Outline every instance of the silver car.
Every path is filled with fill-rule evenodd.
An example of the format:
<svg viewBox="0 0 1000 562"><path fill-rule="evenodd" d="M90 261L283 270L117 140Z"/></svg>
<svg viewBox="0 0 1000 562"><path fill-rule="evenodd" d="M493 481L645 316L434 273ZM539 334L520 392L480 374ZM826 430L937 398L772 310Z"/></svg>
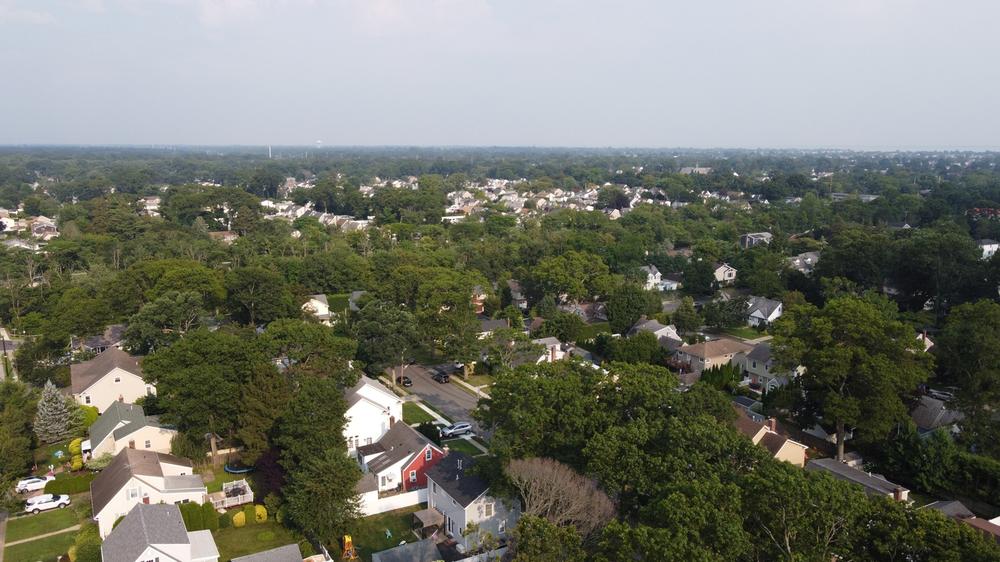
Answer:
<svg viewBox="0 0 1000 562"><path fill-rule="evenodd" d="M59 508L66 508L71 502L70 496L66 495L43 494L29 499L25 503L25 511L31 513L36 514L43 511Z"/></svg>
<svg viewBox="0 0 1000 562"><path fill-rule="evenodd" d="M48 482L54 480L55 476L32 476L20 480L15 487L17 492L23 494L32 491L36 491L43 490Z"/></svg>
<svg viewBox="0 0 1000 562"><path fill-rule="evenodd" d="M468 422L458 422L440 429L440 435L445 438L459 436L472 433L472 425Z"/></svg>

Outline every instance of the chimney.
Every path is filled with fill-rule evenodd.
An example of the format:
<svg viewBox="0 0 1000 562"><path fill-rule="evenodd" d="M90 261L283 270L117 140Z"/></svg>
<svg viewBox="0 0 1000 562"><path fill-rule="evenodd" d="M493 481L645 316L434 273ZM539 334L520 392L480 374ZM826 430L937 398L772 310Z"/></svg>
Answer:
<svg viewBox="0 0 1000 562"><path fill-rule="evenodd" d="M776 432L776 419L772 417L773 418L768 418L765 423L768 430L772 432Z"/></svg>
<svg viewBox="0 0 1000 562"><path fill-rule="evenodd" d="M904 501L903 500L903 489L900 487L896 487L893 491L893 499L898 502Z"/></svg>
<svg viewBox="0 0 1000 562"><path fill-rule="evenodd" d="M550 349L550 362L555 362L557 359L557 346L551 346Z"/></svg>

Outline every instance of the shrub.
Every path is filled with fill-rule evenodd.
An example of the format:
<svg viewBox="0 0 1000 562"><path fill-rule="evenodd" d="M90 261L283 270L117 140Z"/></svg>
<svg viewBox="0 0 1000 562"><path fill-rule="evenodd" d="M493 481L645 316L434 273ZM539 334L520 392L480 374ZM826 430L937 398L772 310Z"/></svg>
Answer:
<svg viewBox="0 0 1000 562"><path fill-rule="evenodd" d="M85 465L88 469L96 471L102 470L110 464L114 457L109 453L105 453L100 456L95 458L92 458L85 463Z"/></svg>
<svg viewBox="0 0 1000 562"><path fill-rule="evenodd" d="M210 502L206 502L201 506L204 526L205 529L212 531L218 530L220 527L220 518L219 514Z"/></svg>
<svg viewBox="0 0 1000 562"><path fill-rule="evenodd" d="M88 428L96 421L99 416L99 412L97 408L93 406L81 405L80 409L82 413L82 421L84 429Z"/></svg>
<svg viewBox="0 0 1000 562"><path fill-rule="evenodd" d="M195 503L185 503L179 505L180 511L186 527L187 531L196 531L205 529L205 525L202 506Z"/></svg>
<svg viewBox="0 0 1000 562"><path fill-rule="evenodd" d="M250 523L256 522L256 513L254 508L254 504L247 504L242 507L242 512L245 518L245 522Z"/></svg>
<svg viewBox="0 0 1000 562"><path fill-rule="evenodd" d="M77 548L75 545L71 545L67 551L67 556L70 562L77 562Z"/></svg>
<svg viewBox="0 0 1000 562"><path fill-rule="evenodd" d="M61 478L48 482L43 491L48 494L76 494L86 492L90 490L90 482L94 479L95 475L91 473L77 475Z"/></svg>
<svg viewBox="0 0 1000 562"><path fill-rule="evenodd" d="M264 505L255 505L254 509L255 513L255 523L262 523L267 520L268 512Z"/></svg>
<svg viewBox="0 0 1000 562"><path fill-rule="evenodd" d="M282 511L282 501L281 497L274 493L270 493L265 497L264 504L267 511L275 521L279 524L283 522Z"/></svg>
<svg viewBox="0 0 1000 562"><path fill-rule="evenodd" d="M171 453L176 456L183 458L188 458L202 461L205 457L206 448L203 440L188 435L183 433L179 433L171 440Z"/></svg>
<svg viewBox="0 0 1000 562"><path fill-rule="evenodd" d="M228 528L232 526L232 515L229 511L220 515L218 520L219 528L222 529Z"/></svg>
<svg viewBox="0 0 1000 562"><path fill-rule="evenodd" d="M69 444L68 449L71 454L75 456L81 455L82 451L82 438L76 438L71 440Z"/></svg>
<svg viewBox="0 0 1000 562"><path fill-rule="evenodd" d="M71 463L71 470L75 472L82 470L84 465L82 456L78 454L72 456Z"/></svg>
<svg viewBox="0 0 1000 562"><path fill-rule="evenodd" d="M232 516L232 523L235 528L241 528L245 526L246 522L246 517L243 511L241 511Z"/></svg>
<svg viewBox="0 0 1000 562"><path fill-rule="evenodd" d="M97 526L92 523L84 523L80 530L76 535L73 548L75 549L75 562L101 562L101 554L100 549L101 541Z"/></svg>

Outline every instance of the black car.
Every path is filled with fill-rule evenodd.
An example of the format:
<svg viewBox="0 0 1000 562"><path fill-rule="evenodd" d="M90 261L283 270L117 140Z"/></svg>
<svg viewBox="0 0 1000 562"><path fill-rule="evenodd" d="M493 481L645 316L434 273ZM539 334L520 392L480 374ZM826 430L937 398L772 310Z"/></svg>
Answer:
<svg viewBox="0 0 1000 562"><path fill-rule="evenodd" d="M432 377L435 381L441 384L450 382L450 378L449 374L442 372L438 371L433 374Z"/></svg>
<svg viewBox="0 0 1000 562"><path fill-rule="evenodd" d="M407 376L400 376L402 377L397 377L396 382L399 385L403 387L411 387L413 383L411 379Z"/></svg>

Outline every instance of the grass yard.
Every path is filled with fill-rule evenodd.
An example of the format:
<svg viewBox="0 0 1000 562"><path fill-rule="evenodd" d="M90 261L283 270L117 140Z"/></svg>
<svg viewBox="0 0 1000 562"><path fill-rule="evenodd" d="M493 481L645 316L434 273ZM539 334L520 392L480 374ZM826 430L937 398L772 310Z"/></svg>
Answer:
<svg viewBox="0 0 1000 562"><path fill-rule="evenodd" d="M5 542L14 542L49 533L55 532L75 525L79 522L77 513L73 509L67 508L43 512L36 515L29 515L8 520Z"/></svg>
<svg viewBox="0 0 1000 562"><path fill-rule="evenodd" d="M77 532L70 531L43 539L31 541L5 548L4 553L4 560L8 562L49 562L56 561L58 557L66 553L70 546L74 544Z"/></svg>
<svg viewBox="0 0 1000 562"><path fill-rule="evenodd" d="M586 325L581 331L577 338L580 341L588 340L596 337L600 333L611 333L610 324L607 322L600 322Z"/></svg>
<svg viewBox="0 0 1000 562"><path fill-rule="evenodd" d="M65 463L70 461L71 456L68 450L69 440L51 444L39 448L34 451L34 460L38 467L35 473L41 475L47 473L50 465L57 467ZM62 452L61 460L55 456L58 451Z"/></svg>
<svg viewBox="0 0 1000 562"><path fill-rule="evenodd" d="M767 335L767 332L760 332L755 329L748 326L738 326L740 327L727 328L722 331L722 333L744 339L756 339Z"/></svg>
<svg viewBox="0 0 1000 562"><path fill-rule="evenodd" d="M447 445L450 450L462 452L472 456L478 456L484 454L484 453L469 442L467 440L459 438L445 441L442 442L443 445Z"/></svg>
<svg viewBox="0 0 1000 562"><path fill-rule="evenodd" d="M470 375L466 380L467 383L474 386L483 386L485 385L492 386L494 382L494 378L489 375Z"/></svg>
<svg viewBox="0 0 1000 562"><path fill-rule="evenodd" d="M419 505L364 518L350 526L350 534L362 560L370 562L372 553L397 546L401 541L414 542L419 539L411 532L413 518L411 514L424 508L425 504ZM335 560L340 558L339 544L330 549ZM387 528L391 533L391 538L387 538L386 533Z"/></svg>
<svg viewBox="0 0 1000 562"><path fill-rule="evenodd" d="M222 465L214 469L211 465L198 471L204 478L206 484L207 492L210 493L221 491L224 483L245 479L252 485L252 473L246 474L233 474L225 472Z"/></svg>
<svg viewBox="0 0 1000 562"><path fill-rule="evenodd" d="M220 561L227 561L233 558L255 553L294 543L298 543L303 539L299 535L271 520L261 523L249 523L241 528L230 527L216 531L213 534L220 556Z"/></svg>
<svg viewBox="0 0 1000 562"><path fill-rule="evenodd" d="M411 424L428 422L432 422L436 419L421 408L416 403L410 402L403 402L403 415L404 423Z"/></svg>

